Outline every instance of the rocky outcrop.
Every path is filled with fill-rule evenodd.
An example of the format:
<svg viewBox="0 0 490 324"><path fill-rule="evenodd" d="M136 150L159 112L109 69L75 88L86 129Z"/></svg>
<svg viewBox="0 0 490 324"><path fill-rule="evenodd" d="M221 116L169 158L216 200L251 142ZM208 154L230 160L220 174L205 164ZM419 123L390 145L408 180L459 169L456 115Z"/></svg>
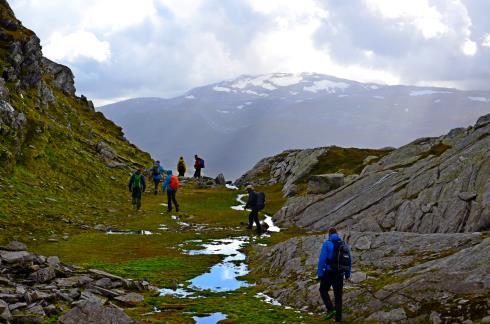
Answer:
<svg viewBox="0 0 490 324"><path fill-rule="evenodd" d="M490 238L481 234L426 234L391 232L384 233L368 232L345 232L343 237L351 246L353 261L352 282L346 282L344 301L347 322L359 322L369 318L381 323L396 322L403 320L425 322L436 313L442 322L462 322L466 320L478 320L488 315L490 308L487 297L490 291ZM325 311L318 292L318 284L315 279L317 262L320 248L327 235L312 235L292 239L268 248L260 248L255 260L252 274L261 279L267 293L285 305L321 312Z"/></svg>
<svg viewBox="0 0 490 324"><path fill-rule="evenodd" d="M156 288L150 286L148 282L128 280L103 271L93 269L88 271L72 266L61 263L57 257L46 257L27 252L24 244L17 242L13 242L8 245L0 248L0 319L4 321L25 322L42 322L46 317L63 313L70 305L75 307L60 318L60 323L134 323L117 305L131 307L143 301L144 297L136 292L152 291L159 292Z"/></svg>
<svg viewBox="0 0 490 324"><path fill-rule="evenodd" d="M310 194L324 194L328 192L338 188L344 185L345 179L343 174L326 174L324 175L314 175L309 177L307 193Z"/></svg>
<svg viewBox="0 0 490 324"><path fill-rule="evenodd" d="M314 231L325 231L329 226L360 231L397 231L427 233L449 233L483 231L490 230L490 114L479 119L475 125L466 129L455 129L448 134L437 138L422 138L392 152L364 169L360 177L338 189L323 195L307 196L290 199L286 206L274 216L275 221L284 226L294 225Z"/></svg>
<svg viewBox="0 0 490 324"><path fill-rule="evenodd" d="M278 155L266 158L257 163L253 168L237 180L235 184L240 187L247 184L260 185L268 185L283 184L282 191L285 197L291 197L301 193L301 187L306 185L307 181L310 176L331 173L343 173L350 178L361 170L364 165L374 162L377 158L373 158L373 154L377 154L380 156L386 155L391 150L376 150L333 147L326 147L311 149L285 151Z"/></svg>
<svg viewBox="0 0 490 324"><path fill-rule="evenodd" d="M58 89L65 92L66 94L74 96L76 91L74 83L74 76L71 70L67 67L63 65L54 62L48 59L43 57L42 60L42 66L45 72L53 81L53 85Z"/></svg>

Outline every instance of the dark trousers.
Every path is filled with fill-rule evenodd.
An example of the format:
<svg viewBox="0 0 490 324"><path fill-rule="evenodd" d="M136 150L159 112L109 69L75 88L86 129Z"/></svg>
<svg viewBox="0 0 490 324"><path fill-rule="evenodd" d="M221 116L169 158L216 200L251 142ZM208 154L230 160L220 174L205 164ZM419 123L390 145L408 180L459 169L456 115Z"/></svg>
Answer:
<svg viewBox="0 0 490 324"><path fill-rule="evenodd" d="M194 178L201 178L201 168L197 168L195 169Z"/></svg>
<svg viewBox="0 0 490 324"><path fill-rule="evenodd" d="M175 206L175 209L178 213L179 209L179 206L176 199L176 191L167 189L168 210L169 211L173 210L172 209L172 202L173 202Z"/></svg>
<svg viewBox="0 0 490 324"><path fill-rule="evenodd" d="M342 316L342 301L343 279L343 273L339 272L327 271L321 280L319 289L322 300L326 307L327 311L331 311L334 310L334 307L330 298L329 293L330 288L333 287L333 290L335 299L335 312L336 310L335 320L340 323Z"/></svg>
<svg viewBox="0 0 490 324"><path fill-rule="evenodd" d="M185 170L184 169L180 169L178 170L179 176L180 177L184 177L185 175Z"/></svg>
<svg viewBox="0 0 490 324"><path fill-rule="evenodd" d="M136 188L134 188L132 192L132 204L135 209L138 210L141 208L141 202L142 192L140 189Z"/></svg>
<svg viewBox="0 0 490 324"><path fill-rule="evenodd" d="M258 215L259 211L253 208L249 215L249 223L248 227L251 228L252 228L253 224L253 222L255 222L257 227L257 231L261 231L262 230Z"/></svg>
<svg viewBox="0 0 490 324"><path fill-rule="evenodd" d="M153 178L154 186L154 194L156 195L158 192L158 187L160 182L160 178Z"/></svg>

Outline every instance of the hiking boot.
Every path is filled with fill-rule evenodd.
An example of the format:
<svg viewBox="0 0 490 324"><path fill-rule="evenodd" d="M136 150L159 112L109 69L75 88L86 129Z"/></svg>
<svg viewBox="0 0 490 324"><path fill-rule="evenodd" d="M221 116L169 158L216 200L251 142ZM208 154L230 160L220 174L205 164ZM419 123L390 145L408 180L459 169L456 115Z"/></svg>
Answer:
<svg viewBox="0 0 490 324"><path fill-rule="evenodd" d="M248 225L246 228L250 230L254 227Z"/></svg>
<svg viewBox="0 0 490 324"><path fill-rule="evenodd" d="M179 206L176 206L175 208L176 212L179 212Z"/></svg>
<svg viewBox="0 0 490 324"><path fill-rule="evenodd" d="M334 310L329 312L328 312L324 319L326 320L330 320L334 318L336 314L336 311Z"/></svg>

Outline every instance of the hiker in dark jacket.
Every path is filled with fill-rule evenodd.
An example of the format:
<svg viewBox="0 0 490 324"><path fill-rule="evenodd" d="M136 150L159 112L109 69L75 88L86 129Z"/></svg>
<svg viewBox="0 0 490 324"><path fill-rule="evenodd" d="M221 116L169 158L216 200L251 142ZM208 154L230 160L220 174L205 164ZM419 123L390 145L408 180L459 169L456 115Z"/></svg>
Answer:
<svg viewBox="0 0 490 324"><path fill-rule="evenodd" d="M344 277L349 280L351 273L351 258L350 251L346 243L343 243L348 257L345 255L347 264L342 266L346 269L339 270L339 265L335 264L336 260L335 259L339 260L339 246L342 241L338 234L336 229L332 227L329 230L329 236L322 246L318 262L317 276L320 281L320 294L328 313L327 314L326 319L331 319L335 317L335 322L341 322L342 316L342 297L343 283ZM329 291L332 286L335 299L335 309L329 295Z"/></svg>
<svg viewBox="0 0 490 324"><path fill-rule="evenodd" d="M129 190L132 194L132 204L135 209L138 210L141 208L141 202L142 192L144 192L146 188L145 178L141 171L142 170L137 170L131 177L128 184L128 188Z"/></svg>
<svg viewBox="0 0 490 324"><path fill-rule="evenodd" d="M258 206L258 195L255 191L253 187L254 186L249 185L248 187L247 185L248 198L247 202L245 206L245 209L250 209L251 211L249 215L249 223L247 227L248 229L252 229L253 227L253 222L257 223L256 224L258 234L262 232L262 228L259 219L258 215L260 210L260 206Z"/></svg>
<svg viewBox="0 0 490 324"><path fill-rule="evenodd" d="M162 191L165 192L165 190L167 190L168 212L172 212L172 202L174 203L176 212L179 212L179 205L176 199L176 195L179 185L179 181L177 176L173 176L171 170L167 170L167 175L163 183L162 187Z"/></svg>
<svg viewBox="0 0 490 324"><path fill-rule="evenodd" d="M177 170L179 174L179 177L185 177L185 173L187 168L184 158L181 156L178 162L177 166Z"/></svg>
<svg viewBox="0 0 490 324"><path fill-rule="evenodd" d="M201 170L203 167L204 161L197 155L195 155L195 160L194 167L195 169L194 178L199 179L201 178Z"/></svg>
<svg viewBox="0 0 490 324"><path fill-rule="evenodd" d="M164 170L162 166L160 165L160 161L156 161L152 167L150 169L150 174L154 183L154 194L157 195L158 191L158 186L161 180Z"/></svg>

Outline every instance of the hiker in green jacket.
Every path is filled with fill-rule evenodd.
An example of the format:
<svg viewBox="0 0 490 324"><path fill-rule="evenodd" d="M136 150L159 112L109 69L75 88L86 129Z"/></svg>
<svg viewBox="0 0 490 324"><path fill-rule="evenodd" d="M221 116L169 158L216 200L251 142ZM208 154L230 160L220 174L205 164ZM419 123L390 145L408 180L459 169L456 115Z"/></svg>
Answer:
<svg viewBox="0 0 490 324"><path fill-rule="evenodd" d="M131 177L128 184L128 188L129 190L132 194L132 204L135 210L139 210L141 207L141 201L142 193L145 191L146 187L145 178L140 169L138 169Z"/></svg>

